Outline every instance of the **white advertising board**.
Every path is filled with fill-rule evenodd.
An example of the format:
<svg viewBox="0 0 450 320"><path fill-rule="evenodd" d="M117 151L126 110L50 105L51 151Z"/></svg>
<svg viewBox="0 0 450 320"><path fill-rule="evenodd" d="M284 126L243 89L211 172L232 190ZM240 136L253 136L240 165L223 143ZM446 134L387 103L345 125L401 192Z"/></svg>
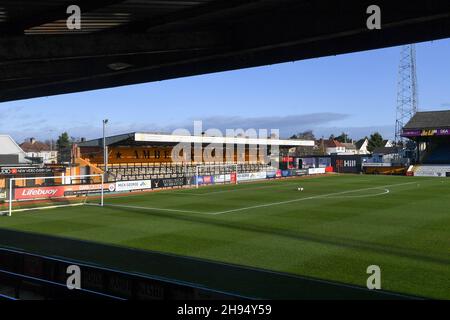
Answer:
<svg viewBox="0 0 450 320"><path fill-rule="evenodd" d="M326 169L324 168L311 168L309 169L308 170L308 174L311 175L320 174L324 174L326 173Z"/></svg>
<svg viewBox="0 0 450 320"><path fill-rule="evenodd" d="M151 180L137 180L133 181L124 181L116 182L116 187L115 191L119 192L124 191L142 190L147 189L151 189L152 187Z"/></svg>

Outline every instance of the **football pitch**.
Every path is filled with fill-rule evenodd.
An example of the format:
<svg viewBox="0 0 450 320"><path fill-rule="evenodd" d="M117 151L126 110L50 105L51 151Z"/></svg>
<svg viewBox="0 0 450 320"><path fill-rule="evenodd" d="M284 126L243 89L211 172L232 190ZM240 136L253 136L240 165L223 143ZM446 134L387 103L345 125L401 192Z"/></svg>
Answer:
<svg viewBox="0 0 450 320"><path fill-rule="evenodd" d="M95 242L130 248L161 252L310 277L366 287L367 266L376 265L381 268L382 289L394 292L424 297L450 299L450 178L440 178L352 175L332 175L328 176L265 181L235 185L210 186L197 189L179 189L111 197L105 197L105 207L87 205L13 213L13 217L0 217L0 228Z"/></svg>

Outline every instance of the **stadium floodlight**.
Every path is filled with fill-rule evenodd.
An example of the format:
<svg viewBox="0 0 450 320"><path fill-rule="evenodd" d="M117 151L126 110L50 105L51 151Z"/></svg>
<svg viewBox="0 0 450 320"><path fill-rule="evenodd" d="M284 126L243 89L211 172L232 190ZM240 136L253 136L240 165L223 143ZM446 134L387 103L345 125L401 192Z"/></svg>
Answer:
<svg viewBox="0 0 450 320"><path fill-rule="evenodd" d="M195 181L196 187L198 190L200 183L200 177L202 177L202 184L222 183L224 184L228 183L233 184L238 184L238 164L225 164L210 164L212 165L205 164L196 166ZM210 182L204 182L205 177L209 177Z"/></svg>
<svg viewBox="0 0 450 320"><path fill-rule="evenodd" d="M57 176L35 177L18 177L9 179L9 189L8 208L7 215L11 216L13 211L25 211L49 209L60 207L78 206L86 204L104 206L104 193L105 183L103 174L92 174L90 175ZM88 204L87 200L89 195L95 195L95 201L93 198ZM34 180L35 185L31 186L27 185L27 181Z"/></svg>
<svg viewBox="0 0 450 320"><path fill-rule="evenodd" d="M108 170L108 157L106 143L106 125L107 125L109 120L108 119L104 119L103 122L103 151L104 169L105 174Z"/></svg>

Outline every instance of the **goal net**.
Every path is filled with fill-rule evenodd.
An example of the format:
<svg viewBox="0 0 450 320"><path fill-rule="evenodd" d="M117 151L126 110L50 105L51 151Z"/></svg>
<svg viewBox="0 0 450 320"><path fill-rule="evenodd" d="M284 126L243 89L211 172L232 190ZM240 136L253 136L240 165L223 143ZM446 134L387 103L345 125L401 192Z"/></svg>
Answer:
<svg viewBox="0 0 450 320"><path fill-rule="evenodd" d="M197 165L194 180L196 188L202 185L221 184L237 184L238 166L237 164L204 164L202 165Z"/></svg>
<svg viewBox="0 0 450 320"><path fill-rule="evenodd" d="M105 184L103 174L94 174L90 175L66 176L30 177L10 178L7 193L7 211L1 212L10 216L14 212L50 209L61 207L78 206L89 204L103 206Z"/></svg>

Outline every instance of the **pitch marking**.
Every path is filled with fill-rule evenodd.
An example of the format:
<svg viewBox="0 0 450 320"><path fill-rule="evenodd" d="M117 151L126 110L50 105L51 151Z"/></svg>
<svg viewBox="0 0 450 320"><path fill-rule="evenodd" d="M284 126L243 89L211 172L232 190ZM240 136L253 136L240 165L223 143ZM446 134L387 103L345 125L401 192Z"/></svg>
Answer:
<svg viewBox="0 0 450 320"><path fill-rule="evenodd" d="M407 183L397 184L381 186L365 188L340 192L314 196L296 199L290 200L271 203L252 206L234 209L223 211L212 213L210 214L217 215L231 213L261 208L273 206L286 204L304 201L332 196L344 195L352 192L370 190L382 188L392 187L406 185L416 184L416 182L411 182Z"/></svg>
<svg viewBox="0 0 450 320"><path fill-rule="evenodd" d="M378 193L374 194L370 194L356 195L347 195L349 196L344 195L340 195L339 198L362 198L375 197L388 194L390 193L390 190L388 189L384 189L383 192ZM330 198L335 198L337 197L330 196Z"/></svg>
<svg viewBox="0 0 450 320"><path fill-rule="evenodd" d="M391 187L407 185L416 184L416 182L410 182L408 183L396 184L381 186L358 189L320 195L302 198L284 201L270 203L240 208L222 211L216 212L206 212L186 210L178 209L162 208L148 207L136 206L113 204L105 204L104 206L124 208L145 210L150 211L164 211L169 212L184 213L208 215L218 215L231 213L250 210L253 209L268 207L298 202L321 198L343 195L354 192L384 188ZM386 189L385 190L384 194L390 193L390 190Z"/></svg>

